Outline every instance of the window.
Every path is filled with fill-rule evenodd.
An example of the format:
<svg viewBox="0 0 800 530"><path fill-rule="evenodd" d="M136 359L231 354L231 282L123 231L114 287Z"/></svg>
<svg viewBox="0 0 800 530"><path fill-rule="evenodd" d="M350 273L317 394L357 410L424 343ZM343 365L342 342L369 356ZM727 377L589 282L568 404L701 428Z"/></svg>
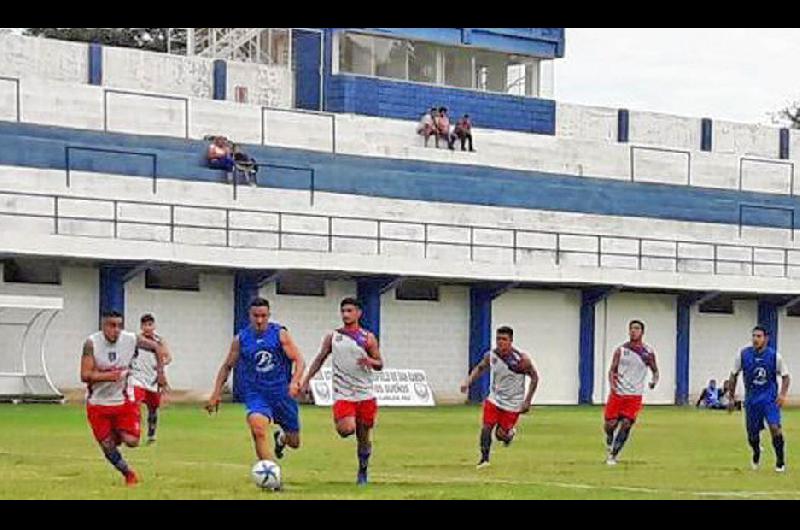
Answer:
<svg viewBox="0 0 800 530"><path fill-rule="evenodd" d="M281 295L306 296L314 296L325 297L325 283L324 278L301 274L288 274L285 276L281 276L276 283L276 294Z"/></svg>
<svg viewBox="0 0 800 530"><path fill-rule="evenodd" d="M730 314L734 314L733 298L727 296L718 296L701 304L698 309L700 313Z"/></svg>
<svg viewBox="0 0 800 530"><path fill-rule="evenodd" d="M537 96L539 91L539 72L540 58L510 54L467 47L446 46L401 39L396 39L352 33L342 33L338 35L339 72L441 85L521 96Z"/></svg>
<svg viewBox="0 0 800 530"><path fill-rule="evenodd" d="M53 285L61 285L60 269L59 265L52 261L47 261L27 259L16 259L3 261L3 281L7 283L27 283Z"/></svg>
<svg viewBox="0 0 800 530"><path fill-rule="evenodd" d="M340 47L339 51L340 57L341 70L349 73L365 75L373 75L372 62L372 37L356 34L343 34L340 39Z"/></svg>
<svg viewBox="0 0 800 530"><path fill-rule="evenodd" d="M199 273L190 269L174 267L166 267L157 269L148 269L145 274L145 287L148 289L157 289L187 291L199 291Z"/></svg>
<svg viewBox="0 0 800 530"><path fill-rule="evenodd" d="M438 83L437 66L438 56L436 47L430 44L422 43L409 42L408 47L409 74L408 78L412 81L427 83Z"/></svg>
<svg viewBox="0 0 800 530"><path fill-rule="evenodd" d="M412 301L439 301L439 289L437 285L431 282L422 280L408 280L403 282L396 288L395 292L397 300Z"/></svg>
<svg viewBox="0 0 800 530"><path fill-rule="evenodd" d="M408 78L407 71L407 49L405 41L376 38L373 41L374 46L375 70L375 75L381 77L386 77L404 80Z"/></svg>
<svg viewBox="0 0 800 530"><path fill-rule="evenodd" d="M455 87L468 88L473 88L472 71L472 54L469 50L461 48L444 48L444 84Z"/></svg>

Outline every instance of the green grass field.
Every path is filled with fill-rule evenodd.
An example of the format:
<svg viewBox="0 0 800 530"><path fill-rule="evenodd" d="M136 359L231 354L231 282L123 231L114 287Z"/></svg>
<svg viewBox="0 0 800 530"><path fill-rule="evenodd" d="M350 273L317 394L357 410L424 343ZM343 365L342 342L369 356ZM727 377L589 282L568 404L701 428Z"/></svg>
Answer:
<svg viewBox="0 0 800 530"><path fill-rule="evenodd" d="M762 498L800 499L800 469L793 467L795 448L800 447L800 410L786 410L784 418L789 469L782 475L774 473L772 448L766 431L762 436L765 452L761 471L750 470L741 414L657 406L646 408L617 468L605 466L599 407L538 407L522 419L518 437L509 449L494 443L492 467L476 471L479 408L458 406L429 409L381 409L376 435L370 487L355 487L355 440L340 440L333 430L328 409L306 406L301 409L303 447L281 461L285 490L277 493L259 491L250 481L249 472L255 458L241 406L225 404L217 417L208 417L198 406L174 405L163 410L157 445L124 450L127 460L138 471L143 483L135 488L124 488L121 477L106 463L91 436L83 408L78 405L0 405L0 497L4 499L521 499L655 499Z"/></svg>

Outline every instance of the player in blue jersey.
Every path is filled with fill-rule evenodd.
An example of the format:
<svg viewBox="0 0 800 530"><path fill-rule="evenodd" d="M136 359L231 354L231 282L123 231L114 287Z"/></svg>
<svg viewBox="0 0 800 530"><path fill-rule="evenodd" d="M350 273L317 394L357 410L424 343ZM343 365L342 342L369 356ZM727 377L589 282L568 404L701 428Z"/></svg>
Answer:
<svg viewBox="0 0 800 530"><path fill-rule="evenodd" d="M295 398L299 395L302 377L305 367L303 357L286 328L269 320L270 313L268 300L257 298L250 304L249 315L250 323L234 337L227 357L219 370L213 391L205 408L210 414L218 410L223 387L231 371L235 369L235 375L242 399L246 406L247 418L259 460L273 460L269 444L270 423L276 423L282 430L274 432L275 456L281 459L286 446L296 449L300 444L299 410Z"/></svg>
<svg viewBox="0 0 800 530"><path fill-rule="evenodd" d="M748 442L752 449L752 468L758 469L761 454L760 433L766 423L769 427L776 456L776 472L785 472L784 440L781 425L780 409L785 402L790 382L789 372L780 354L768 345L768 335L764 327L756 326L752 333L752 346L744 348L736 357L729 381L729 411L733 410L737 377L742 371L745 390L745 399L744 404ZM778 391L777 379L780 375L781 379L780 393Z"/></svg>

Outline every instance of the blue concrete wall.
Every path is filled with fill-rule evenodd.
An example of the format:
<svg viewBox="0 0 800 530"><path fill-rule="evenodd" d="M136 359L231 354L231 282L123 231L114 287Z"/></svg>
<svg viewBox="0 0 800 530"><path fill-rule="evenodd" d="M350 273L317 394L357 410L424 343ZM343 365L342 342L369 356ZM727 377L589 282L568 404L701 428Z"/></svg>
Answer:
<svg viewBox="0 0 800 530"><path fill-rule="evenodd" d="M507 207L730 224L791 229L800 210L800 198L784 195L594 178L532 171L520 171L486 167L348 155L337 155L294 149L248 145L244 148L263 164L259 179L262 186L310 191L312 170L316 191L424 201ZM224 173L204 167L205 143L200 141L89 131L0 121L0 164L42 168L65 169L65 145L126 149L157 154L157 177L224 183ZM138 156L74 151L71 162L71 169L148 177L152 176L152 161ZM295 169L276 168L273 164Z"/></svg>
<svg viewBox="0 0 800 530"><path fill-rule="evenodd" d="M422 112L434 106L446 106L452 121L468 113L477 127L554 135L555 131L556 108L555 101L537 98L531 98L428 85L351 75L335 75L328 81L326 93L326 110L332 112L353 113L365 115L408 120L418 120Z"/></svg>

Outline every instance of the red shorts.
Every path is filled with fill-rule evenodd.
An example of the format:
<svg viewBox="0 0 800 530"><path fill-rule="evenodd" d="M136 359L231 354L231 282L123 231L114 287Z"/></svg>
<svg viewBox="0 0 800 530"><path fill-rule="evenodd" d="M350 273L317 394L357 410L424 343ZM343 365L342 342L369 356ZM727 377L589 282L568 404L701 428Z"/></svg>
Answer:
<svg viewBox="0 0 800 530"><path fill-rule="evenodd" d="M155 392L134 385L134 394L136 403L139 404L144 403L149 408L159 408L161 401L161 393Z"/></svg>
<svg viewBox="0 0 800 530"><path fill-rule="evenodd" d="M483 426L492 427L498 424L504 431L508 432L514 428L518 421L520 413L509 411L499 408L492 402L487 399L484 401L483 410Z"/></svg>
<svg viewBox="0 0 800 530"><path fill-rule="evenodd" d="M355 401L336 400L333 406L333 414L336 421L349 417L355 417L357 422L370 427L374 425L377 414L377 400L374 398L369 400Z"/></svg>
<svg viewBox="0 0 800 530"><path fill-rule="evenodd" d="M130 402L125 404L109 406L87 404L87 416L93 432L94 436L99 443L110 437L114 431L122 431L133 437L140 438L140 412L138 404L134 402Z"/></svg>
<svg viewBox="0 0 800 530"><path fill-rule="evenodd" d="M635 421L642 408L642 395L619 395L612 392L607 401L604 414L606 420L614 420L623 417Z"/></svg>

